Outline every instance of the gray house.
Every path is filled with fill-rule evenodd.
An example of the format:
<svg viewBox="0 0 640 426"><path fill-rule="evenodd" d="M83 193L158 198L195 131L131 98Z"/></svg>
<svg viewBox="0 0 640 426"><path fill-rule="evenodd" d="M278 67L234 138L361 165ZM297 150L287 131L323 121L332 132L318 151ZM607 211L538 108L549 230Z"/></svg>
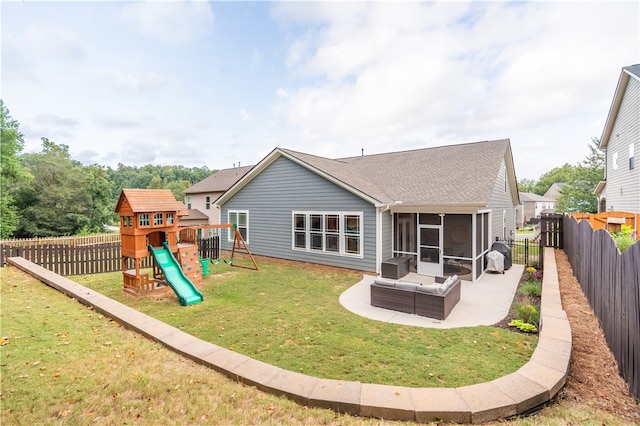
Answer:
<svg viewBox="0 0 640 426"><path fill-rule="evenodd" d="M599 204L598 212L613 211L622 211L640 213L640 165L635 164L635 152L640 151L640 63L622 68L610 110L606 120L599 147L605 154L605 179L598 184L594 192L598 196Z"/></svg>
<svg viewBox="0 0 640 426"><path fill-rule="evenodd" d="M276 148L222 195L217 202L221 210L221 223L237 223L253 254L380 273L383 261L402 255L411 258L410 269L420 274L438 276L455 273L476 281L485 270L485 256L494 240L512 236L515 231L515 209L519 202L510 140L497 140L381 154L332 159L280 148ZM231 236L223 235L222 248L230 248Z"/></svg>

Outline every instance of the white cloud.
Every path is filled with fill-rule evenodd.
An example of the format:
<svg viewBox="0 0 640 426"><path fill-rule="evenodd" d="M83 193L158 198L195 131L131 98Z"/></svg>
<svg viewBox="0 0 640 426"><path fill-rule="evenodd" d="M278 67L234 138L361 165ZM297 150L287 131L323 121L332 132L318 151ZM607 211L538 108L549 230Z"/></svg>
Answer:
<svg viewBox="0 0 640 426"><path fill-rule="evenodd" d="M214 22L214 15L208 2L196 1L179 2L175 1L146 1L129 4L122 8L121 15L123 21L139 32L150 37L166 42L181 44L189 43L197 38L208 35Z"/></svg>
<svg viewBox="0 0 640 426"><path fill-rule="evenodd" d="M125 72L120 69L112 68L103 68L96 70L94 78L97 85L105 85L109 88L125 92L148 93L156 93L160 91L164 91L172 87L178 87L182 84L175 77L169 76L162 76L152 71L148 71L141 75L137 75L132 72Z"/></svg>
<svg viewBox="0 0 640 426"><path fill-rule="evenodd" d="M586 3L577 8L575 3L429 2L388 3L380 2L351 4L345 9L342 3L322 2L305 9L305 4L280 3L274 13L286 29L304 25L305 31L290 43L288 64L294 73L308 78L298 86L283 87L277 92L276 109L286 124L298 132L291 135L291 143L338 146L340 141L359 141L377 152L415 147L500 138L511 138L523 176L536 177L558 165L542 162L532 164L524 158L543 152L558 152L556 145L562 143L566 148L560 150L571 163L579 161L592 136L599 136L601 126L594 117L606 115L614 86L621 67L638 60L637 4ZM586 120L594 125L589 128L575 128Z"/></svg>

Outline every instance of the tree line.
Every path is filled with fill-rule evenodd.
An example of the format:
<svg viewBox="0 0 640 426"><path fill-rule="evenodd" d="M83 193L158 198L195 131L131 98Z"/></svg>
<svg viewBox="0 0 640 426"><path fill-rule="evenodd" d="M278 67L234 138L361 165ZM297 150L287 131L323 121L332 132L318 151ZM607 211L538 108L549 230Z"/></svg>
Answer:
<svg viewBox="0 0 640 426"><path fill-rule="evenodd" d="M170 189L177 200L183 201L183 190L211 175L216 170L210 170L206 167L163 166L147 165L140 167L119 164L115 169L95 164L87 166L71 158L68 146L42 138L42 150L38 153L23 153L24 141L19 129L19 122L12 117L0 98L1 115L0 212L0 239L76 235L104 232L105 225L119 223L114 209L122 188ZM589 146L591 154L580 164L575 165L565 164L542 175L539 180L525 179L517 183L519 191L543 195L553 183L560 182L565 183L555 209L560 212L597 212L597 199L592 190L604 175L604 155L598 150L598 140L594 138Z"/></svg>
<svg viewBox="0 0 640 426"><path fill-rule="evenodd" d="M574 165L566 163L543 174L538 180L524 179L518 182L518 191L544 195L554 183L565 183L560 192L560 196L556 201L555 208L556 212L564 213L569 212L598 213L598 202L597 197L593 192L599 182L604 179L605 156L603 152L599 150L599 138L592 138L587 156L581 163Z"/></svg>
<svg viewBox="0 0 640 426"><path fill-rule="evenodd" d="M24 238L89 234L104 232L105 225L118 224L118 217L114 210L122 188L170 189L178 201L183 199L182 191L209 176L215 171L204 167L189 168L179 165L166 166L146 165L141 167L119 164L115 169L95 164L86 166L70 157L68 145L57 144L46 137L42 138L41 151L37 153L23 153L24 140L19 128L19 122L13 118L0 98L1 115L0 120L1 133L0 194L0 238Z"/></svg>

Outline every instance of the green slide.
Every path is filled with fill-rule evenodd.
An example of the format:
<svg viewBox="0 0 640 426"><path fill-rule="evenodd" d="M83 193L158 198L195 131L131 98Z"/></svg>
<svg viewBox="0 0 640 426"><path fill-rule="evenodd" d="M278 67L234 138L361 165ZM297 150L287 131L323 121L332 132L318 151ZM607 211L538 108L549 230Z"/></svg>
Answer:
<svg viewBox="0 0 640 426"><path fill-rule="evenodd" d="M149 251L152 255L156 264L160 267L164 276L165 280L174 291L178 297L180 304L184 306L195 304L203 301L203 295L185 275L166 242L163 243L164 248L155 248L150 245L148 247Z"/></svg>

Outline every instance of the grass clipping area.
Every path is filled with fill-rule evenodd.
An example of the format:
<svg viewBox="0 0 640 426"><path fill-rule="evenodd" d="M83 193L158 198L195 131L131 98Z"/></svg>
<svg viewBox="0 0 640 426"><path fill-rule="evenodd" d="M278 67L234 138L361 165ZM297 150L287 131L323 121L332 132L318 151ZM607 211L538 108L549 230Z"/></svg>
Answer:
<svg viewBox="0 0 640 426"><path fill-rule="evenodd" d="M335 268L308 266L289 262L261 261L259 271L231 267L223 263L214 266L201 287L204 297L203 303L184 307L180 306L174 293L169 291L160 295L139 298L122 293L121 273L72 277L77 282L202 339L284 369L323 378L413 387L457 387L489 381L515 371L529 360L538 338L492 327L475 327L445 330L403 326L375 321L355 315L340 305L339 295L362 278L362 274Z"/></svg>

